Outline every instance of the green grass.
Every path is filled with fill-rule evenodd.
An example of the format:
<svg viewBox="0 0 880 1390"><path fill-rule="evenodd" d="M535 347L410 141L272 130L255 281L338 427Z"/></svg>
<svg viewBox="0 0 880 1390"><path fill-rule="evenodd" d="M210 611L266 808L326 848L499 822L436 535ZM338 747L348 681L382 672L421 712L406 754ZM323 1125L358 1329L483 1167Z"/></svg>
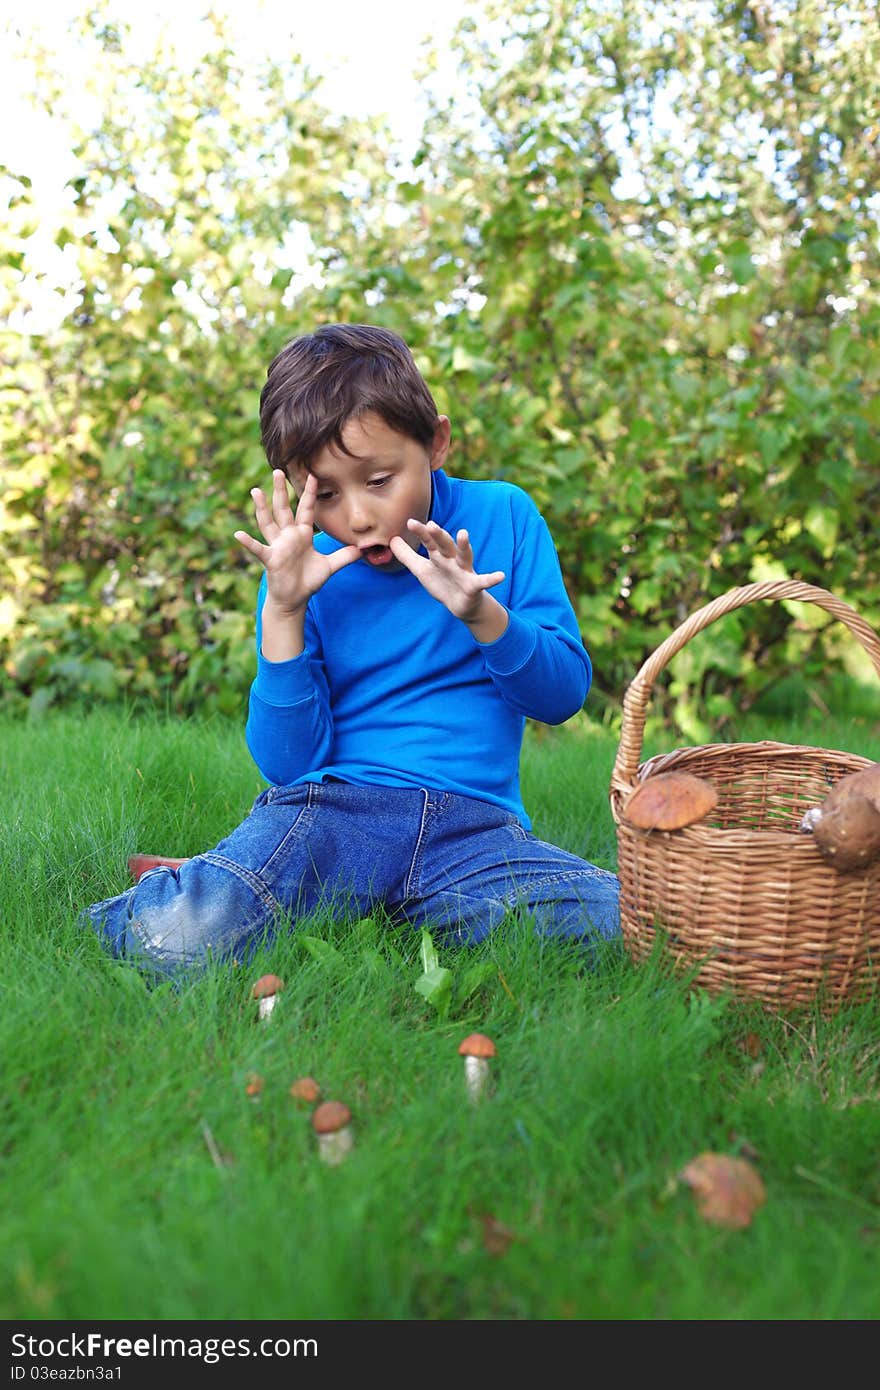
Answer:
<svg viewBox="0 0 880 1390"><path fill-rule="evenodd" d="M295 934L278 939L245 969L216 965L179 987L154 983L105 956L95 936L74 926L77 908L126 886L126 856L136 850L186 855L210 846L244 815L260 786L237 725L126 718L113 712L2 724L2 922L0 1316L9 1319L875 1319L880 1313L877 1263L880 1252L880 1034L876 1004L778 1016L751 1002L711 998L670 977L659 959L637 968L621 952L606 952L590 972L576 948L537 941L523 925L475 950L440 950L456 984L449 1015L442 1018L414 988L421 970L417 937L380 921L312 920L307 929L330 949L310 954ZM616 853L606 789L617 745L612 734L583 728L528 738L522 781L538 834L613 868ZM704 1223L678 1171L704 1149L751 1157L766 1184L767 1200L747 1230L729 1231ZM287 1094L294 1077L309 1073L354 1111L355 1151L336 1169L319 1162L307 1115ZM798 730L752 726L745 735L852 748L880 759L880 729L863 721L811 723ZM474 1028L492 1034L499 1050L493 1098L477 1108L466 1101L457 1042ZM269 1022L256 1023L248 988L266 968L281 974L287 986ZM244 1091L249 1072L265 1078L259 1101Z"/></svg>

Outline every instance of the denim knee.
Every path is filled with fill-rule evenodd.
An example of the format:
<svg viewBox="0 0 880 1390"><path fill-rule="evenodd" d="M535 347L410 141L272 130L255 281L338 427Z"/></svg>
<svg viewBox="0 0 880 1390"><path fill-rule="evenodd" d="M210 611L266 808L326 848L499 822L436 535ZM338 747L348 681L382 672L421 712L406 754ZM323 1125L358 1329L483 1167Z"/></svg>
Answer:
<svg viewBox="0 0 880 1390"><path fill-rule="evenodd" d="M256 875L214 853L189 859L179 870L160 866L143 875L137 885L118 896L92 905L80 915L80 921L96 930L114 955L125 957L169 974L214 957L236 955L244 959L264 936L281 907Z"/></svg>

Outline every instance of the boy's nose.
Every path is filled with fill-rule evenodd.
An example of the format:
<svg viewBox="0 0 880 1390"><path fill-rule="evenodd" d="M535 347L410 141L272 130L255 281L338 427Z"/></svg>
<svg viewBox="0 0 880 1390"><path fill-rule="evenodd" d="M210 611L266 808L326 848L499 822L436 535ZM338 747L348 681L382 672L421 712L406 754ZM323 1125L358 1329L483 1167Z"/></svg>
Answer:
<svg viewBox="0 0 880 1390"><path fill-rule="evenodd" d="M349 510L349 525L352 532L360 535L369 532L372 528L373 522L368 509L360 503L354 503Z"/></svg>

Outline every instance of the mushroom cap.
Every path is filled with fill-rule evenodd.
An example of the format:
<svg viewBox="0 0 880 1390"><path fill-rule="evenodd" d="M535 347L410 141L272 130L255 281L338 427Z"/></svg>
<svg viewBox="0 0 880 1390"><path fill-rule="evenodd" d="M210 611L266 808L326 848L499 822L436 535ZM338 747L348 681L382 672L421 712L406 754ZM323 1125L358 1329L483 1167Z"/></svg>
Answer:
<svg viewBox="0 0 880 1390"><path fill-rule="evenodd" d="M276 975L271 973L263 976L254 983L251 992L253 998L258 999L275 994L284 988L284 981Z"/></svg>
<svg viewBox="0 0 880 1390"><path fill-rule="evenodd" d="M844 872L865 867L880 856L880 809L866 797L850 789L843 795L833 800L834 792L830 794L821 808L822 813L813 827L814 842L826 861L834 867Z"/></svg>
<svg viewBox="0 0 880 1390"><path fill-rule="evenodd" d="M246 1081L246 1094L253 1096L258 1095L262 1092L264 1085L264 1078L258 1073L252 1072L248 1074Z"/></svg>
<svg viewBox="0 0 880 1390"><path fill-rule="evenodd" d="M297 1079L291 1084L289 1092L292 1098L311 1104L319 1100L321 1093L319 1085L312 1077L305 1076Z"/></svg>
<svg viewBox="0 0 880 1390"><path fill-rule="evenodd" d="M673 830L683 828L703 818L718 802L718 793L709 781L683 771L671 771L664 773L649 774L629 797L623 809L623 818L635 828L645 830Z"/></svg>
<svg viewBox="0 0 880 1390"><path fill-rule="evenodd" d="M313 1113L311 1122L314 1130L319 1134L334 1133L341 1129L351 1121L351 1113L349 1107L340 1101L329 1100L317 1106Z"/></svg>
<svg viewBox="0 0 880 1390"><path fill-rule="evenodd" d="M496 1056L497 1049L493 1041L484 1034L475 1032L463 1039L458 1048L459 1055L466 1056L473 1056L483 1058L491 1058Z"/></svg>
<svg viewBox="0 0 880 1390"><path fill-rule="evenodd" d="M857 795L866 798L880 813L880 761L840 779L829 793L822 805L823 812L827 811L839 802L847 799L851 796Z"/></svg>

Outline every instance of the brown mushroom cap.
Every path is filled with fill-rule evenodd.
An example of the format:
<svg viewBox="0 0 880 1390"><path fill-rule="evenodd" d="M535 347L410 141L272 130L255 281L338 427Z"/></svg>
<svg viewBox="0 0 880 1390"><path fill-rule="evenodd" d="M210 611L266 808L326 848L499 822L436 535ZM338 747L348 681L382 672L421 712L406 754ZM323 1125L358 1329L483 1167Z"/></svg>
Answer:
<svg viewBox="0 0 880 1390"><path fill-rule="evenodd" d="M246 1081L246 1093L250 1096L257 1096L261 1094L264 1086L264 1078L258 1073L253 1072L248 1074Z"/></svg>
<svg viewBox="0 0 880 1390"><path fill-rule="evenodd" d="M623 819L639 830L673 830L683 828L703 818L717 804L718 795L712 784L704 779L683 771L672 771L647 776L629 797L623 809Z"/></svg>
<svg viewBox="0 0 880 1390"><path fill-rule="evenodd" d="M831 791L823 804L823 811L834 805L838 801L853 795L858 795L867 799L880 813L880 761L840 779Z"/></svg>
<svg viewBox="0 0 880 1390"><path fill-rule="evenodd" d="M844 787L847 779L838 784L843 794L835 798L836 787L823 804L820 816L813 828L813 836L818 849L829 864L844 872L865 867L880 856L880 807L876 806L865 796Z"/></svg>
<svg viewBox="0 0 880 1390"><path fill-rule="evenodd" d="M272 974L266 974L256 981L252 988L251 994L253 998L258 999L275 994L284 988L284 981L276 975Z"/></svg>
<svg viewBox="0 0 880 1390"><path fill-rule="evenodd" d="M496 1056L496 1047L493 1041L486 1035L476 1032L467 1036L460 1044L458 1050L459 1054L463 1056L473 1056L483 1058L491 1058Z"/></svg>
<svg viewBox="0 0 880 1390"><path fill-rule="evenodd" d="M330 1100L318 1105L313 1113L311 1122L316 1134L336 1133L351 1121L351 1113L348 1107L342 1102Z"/></svg>
<svg viewBox="0 0 880 1390"><path fill-rule="evenodd" d="M308 1104L312 1104L319 1100L321 1092L317 1082L311 1077L305 1076L297 1079L291 1084L289 1093L293 1099L302 1101Z"/></svg>

